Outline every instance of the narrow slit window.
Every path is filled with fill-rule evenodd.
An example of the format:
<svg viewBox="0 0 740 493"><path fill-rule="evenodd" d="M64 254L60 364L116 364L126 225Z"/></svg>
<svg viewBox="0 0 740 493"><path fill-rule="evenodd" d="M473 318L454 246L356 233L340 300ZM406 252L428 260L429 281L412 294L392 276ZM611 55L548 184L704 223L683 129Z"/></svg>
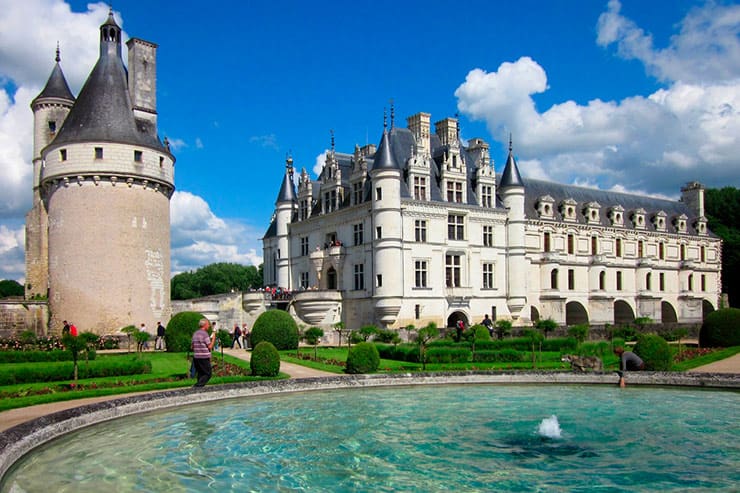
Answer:
<svg viewBox="0 0 740 493"><path fill-rule="evenodd" d="M103 148L101 147L95 147L94 150L95 155L95 159L103 159Z"/></svg>

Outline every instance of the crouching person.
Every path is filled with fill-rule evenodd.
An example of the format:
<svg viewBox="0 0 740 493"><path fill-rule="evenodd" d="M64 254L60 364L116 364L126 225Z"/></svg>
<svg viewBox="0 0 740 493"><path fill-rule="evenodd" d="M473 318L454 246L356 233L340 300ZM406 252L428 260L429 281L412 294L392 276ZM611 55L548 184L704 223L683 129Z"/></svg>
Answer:
<svg viewBox="0 0 740 493"><path fill-rule="evenodd" d="M644 370L645 364L643 360L633 352L625 351L623 347L616 347L613 352L620 358L620 367L618 372L619 378L619 386L623 388L626 386L625 379L625 372L630 371L637 371Z"/></svg>

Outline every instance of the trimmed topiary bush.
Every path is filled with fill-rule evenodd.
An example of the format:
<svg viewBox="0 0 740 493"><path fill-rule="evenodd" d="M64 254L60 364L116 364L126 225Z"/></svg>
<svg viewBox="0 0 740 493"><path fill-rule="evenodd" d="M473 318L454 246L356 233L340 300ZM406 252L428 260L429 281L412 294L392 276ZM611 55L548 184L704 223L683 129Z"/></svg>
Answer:
<svg viewBox="0 0 740 493"><path fill-rule="evenodd" d="M740 345L740 309L734 308L723 308L710 313L705 319L702 325L699 336L699 344L701 348L716 347L728 347Z"/></svg>
<svg viewBox="0 0 740 493"><path fill-rule="evenodd" d="M379 353L374 343L362 342L352 348L349 353L346 363L346 373L355 374L371 373L377 371L380 361Z"/></svg>
<svg viewBox="0 0 740 493"><path fill-rule="evenodd" d="M673 360L673 355L667 342L660 336L653 334L645 334L640 336L637 343L634 348L634 352L644 361L646 370L659 371L667 371L671 369Z"/></svg>
<svg viewBox="0 0 740 493"><path fill-rule="evenodd" d="M490 341L491 339L490 334L488 330L485 326L480 324L476 324L470 328L475 330L475 341Z"/></svg>
<svg viewBox="0 0 740 493"><path fill-rule="evenodd" d="M166 352L188 352L191 348L192 335L198 328L199 321L205 317L197 312L186 311L174 315L167 325L165 334Z"/></svg>
<svg viewBox="0 0 740 493"><path fill-rule="evenodd" d="M273 377L279 375L280 363L280 356L275 346L271 343L267 341L262 341L253 348L250 358L250 368L253 376Z"/></svg>
<svg viewBox="0 0 740 493"><path fill-rule="evenodd" d="M293 318L287 312L280 310L268 310L260 315L255 322L252 329L250 340L254 348L262 341L267 341L271 343L279 350L293 350L298 348L299 338L299 333L297 325Z"/></svg>

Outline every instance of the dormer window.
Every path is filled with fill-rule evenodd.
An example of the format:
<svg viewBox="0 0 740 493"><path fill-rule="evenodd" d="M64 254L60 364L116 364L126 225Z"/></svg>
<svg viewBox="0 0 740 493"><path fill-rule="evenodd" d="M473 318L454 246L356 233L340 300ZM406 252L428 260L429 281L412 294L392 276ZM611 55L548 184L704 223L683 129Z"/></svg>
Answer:
<svg viewBox="0 0 740 493"><path fill-rule="evenodd" d="M666 227L666 220L667 214L663 211L659 211L653 216L652 221L654 228L658 231L665 231Z"/></svg>
<svg viewBox="0 0 740 493"><path fill-rule="evenodd" d="M631 220L635 228L640 229L645 229L646 224L645 223L645 218L646 212L643 208L639 208L633 212L631 216Z"/></svg>
<svg viewBox="0 0 740 493"><path fill-rule="evenodd" d="M574 199L570 198L563 201L560 206L560 212L564 220L569 221L576 221L576 207L577 203Z"/></svg>
<svg viewBox="0 0 740 493"><path fill-rule="evenodd" d="M619 205L610 208L608 215L612 226L623 226L624 222L624 208Z"/></svg>
<svg viewBox="0 0 740 493"><path fill-rule="evenodd" d="M694 227L699 235L706 235L707 233L707 220L706 218L702 216L695 221L694 226Z"/></svg>
<svg viewBox="0 0 740 493"><path fill-rule="evenodd" d="M681 215L674 218L674 225L676 229L677 232L682 233L686 233L687 229L687 217L685 214L681 214Z"/></svg>
<svg viewBox="0 0 740 493"><path fill-rule="evenodd" d="M597 202L593 201L588 203L587 203L583 210L584 215L586 219L589 224L600 224L600 211L601 205Z"/></svg>
<svg viewBox="0 0 740 493"><path fill-rule="evenodd" d="M553 218L554 214L554 200L550 195L546 195L539 198L537 202L536 207L538 213L540 217L547 218Z"/></svg>

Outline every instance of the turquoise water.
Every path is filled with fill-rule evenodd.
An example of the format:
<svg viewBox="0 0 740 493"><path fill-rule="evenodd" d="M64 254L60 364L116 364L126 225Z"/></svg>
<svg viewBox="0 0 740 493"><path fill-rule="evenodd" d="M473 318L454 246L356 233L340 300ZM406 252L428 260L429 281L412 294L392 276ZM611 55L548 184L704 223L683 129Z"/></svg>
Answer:
<svg viewBox="0 0 740 493"><path fill-rule="evenodd" d="M341 491L364 492L405 491L597 491L601 492L734 490L740 485L740 394L734 392L583 386L509 386L459 385L404 387L313 392L227 400L119 419L70 434L32 453L13 468L0 488L3 492L228 491Z"/></svg>

